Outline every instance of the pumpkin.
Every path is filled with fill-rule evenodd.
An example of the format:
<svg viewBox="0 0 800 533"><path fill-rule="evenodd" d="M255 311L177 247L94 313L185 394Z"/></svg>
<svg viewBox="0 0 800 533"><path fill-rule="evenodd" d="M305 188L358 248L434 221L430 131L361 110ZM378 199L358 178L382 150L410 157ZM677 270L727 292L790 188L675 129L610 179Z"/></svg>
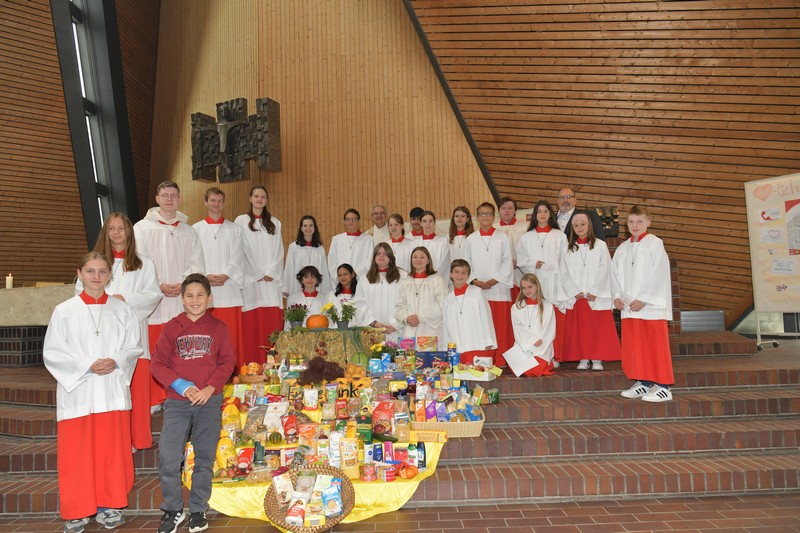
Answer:
<svg viewBox="0 0 800 533"><path fill-rule="evenodd" d="M308 317L306 323L306 327L310 329L327 329L329 326L329 322L328 318L323 315L319 314L315 314Z"/></svg>
<svg viewBox="0 0 800 533"><path fill-rule="evenodd" d="M418 467L411 465L406 464L408 463L403 463L399 471L399 477L406 479L413 479L418 473Z"/></svg>
<svg viewBox="0 0 800 533"><path fill-rule="evenodd" d="M283 439L282 435L278 432L277 431L271 433L268 438L269 443L273 445L277 445L281 443Z"/></svg>

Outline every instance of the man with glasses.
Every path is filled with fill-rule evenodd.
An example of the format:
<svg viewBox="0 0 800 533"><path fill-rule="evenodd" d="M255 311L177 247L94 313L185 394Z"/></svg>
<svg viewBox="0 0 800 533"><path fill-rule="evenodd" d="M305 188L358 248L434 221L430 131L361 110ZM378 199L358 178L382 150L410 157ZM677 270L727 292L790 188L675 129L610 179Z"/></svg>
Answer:
<svg viewBox="0 0 800 533"><path fill-rule="evenodd" d="M180 201L180 191L178 185L171 181L164 181L158 185L155 199L158 206L149 209L145 217L134 225L134 233L138 251L153 261L163 296L158 306L148 319L148 326L150 353L153 353L160 334L165 324L184 310L180 295L182 281L191 273L205 273L205 264L201 242L195 230L187 223L188 216L179 211ZM158 410L166 396L163 387L155 381L151 383L151 410Z"/></svg>
<svg viewBox="0 0 800 533"><path fill-rule="evenodd" d="M376 205L372 208L371 215L374 226L367 231L373 237L373 245L376 245L382 242L390 243L391 239L388 228L387 219L387 212L385 207L381 205Z"/></svg>
<svg viewBox="0 0 800 533"><path fill-rule="evenodd" d="M557 199L558 210L557 219L560 228L569 239L572 231L571 224L572 218L576 211L576 195L573 189L569 187L565 187L558 192ZM606 240L605 233L601 220L597 213L591 210L587 210L586 213L592 224L595 236L604 241Z"/></svg>

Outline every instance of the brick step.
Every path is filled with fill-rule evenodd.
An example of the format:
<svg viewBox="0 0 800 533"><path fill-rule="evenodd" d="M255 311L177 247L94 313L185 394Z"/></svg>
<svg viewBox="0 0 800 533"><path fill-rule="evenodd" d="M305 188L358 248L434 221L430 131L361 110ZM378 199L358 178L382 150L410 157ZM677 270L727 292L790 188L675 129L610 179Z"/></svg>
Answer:
<svg viewBox="0 0 800 533"><path fill-rule="evenodd" d="M4 404L0 404L0 436L25 437L33 439L53 439L56 435L56 409L51 407ZM162 412L151 415L151 425L156 435L162 426Z"/></svg>
<svg viewBox="0 0 800 533"><path fill-rule="evenodd" d="M31 367L5 367L0 375L0 402L29 405L56 406L56 383L44 366L35 366Z"/></svg>
<svg viewBox="0 0 800 533"><path fill-rule="evenodd" d="M4 514L32 513L53 514L58 512L59 496L57 475L53 474L38 474L34 475L20 474L5 474L0 476L0 517ZM128 510L134 511L160 513L159 508L161 501L161 492L159 479L157 474L137 475L133 488L129 495ZM184 489L184 501L188 501L188 491Z"/></svg>
<svg viewBox="0 0 800 533"><path fill-rule="evenodd" d="M731 417L752 416L767 417L800 414L800 386L786 386L781 388L749 389L733 389L695 393L677 391L672 401L660 403L650 403L635 399L627 399L613 393L568 397L529 397L505 399L496 405L485 406L487 427L506 426L510 424L520 424L569 421L625 421L661 419L692 419L712 417Z"/></svg>
<svg viewBox="0 0 800 533"><path fill-rule="evenodd" d="M444 447L439 464L461 464L465 459L499 462L518 459L545 461L573 456L577 459L601 456L614 456L624 454L650 455L659 454L687 454L709 452L797 448L800 443L800 416L786 419L760 420L706 420L690 422L670 421L631 424L627 423L609 423L591 424L571 423L505 427L485 427L480 438L451 438Z"/></svg>
<svg viewBox="0 0 800 533"><path fill-rule="evenodd" d="M675 388L755 387L759 386L800 385L800 366L797 362L777 367L773 364L760 363L757 358L694 358L690 361L696 365L675 365ZM517 378L507 370L501 377L490 382L470 382L471 385L479 384L486 388L498 388L502 398L507 395L538 393L556 393L614 391L621 391L630 387L633 383L625 377L618 362L604 363L605 371L578 371L575 364L567 363L556 371L554 375L541 378Z"/></svg>
<svg viewBox="0 0 800 533"><path fill-rule="evenodd" d="M30 440L32 439L13 437L0 437L0 473L53 473L57 471L57 446L55 438ZM152 472L157 468L158 444L157 437L154 437L154 444L152 448L145 450L139 450L133 455L134 461L134 467L137 475Z"/></svg>
<svg viewBox="0 0 800 533"><path fill-rule="evenodd" d="M599 500L624 495L662 497L769 492L800 492L800 452L769 454L762 452L716 456L682 456L642 460L637 458L599 459L501 464L483 464L466 461L461 465L442 465L433 476L424 480L406 507L429 506L542 502L557 500Z"/></svg>

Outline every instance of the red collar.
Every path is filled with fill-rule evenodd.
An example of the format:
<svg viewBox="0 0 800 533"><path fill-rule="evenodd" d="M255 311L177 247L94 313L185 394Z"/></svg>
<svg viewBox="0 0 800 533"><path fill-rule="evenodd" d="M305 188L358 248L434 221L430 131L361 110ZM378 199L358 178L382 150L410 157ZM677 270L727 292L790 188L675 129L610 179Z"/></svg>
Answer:
<svg viewBox="0 0 800 533"><path fill-rule="evenodd" d="M171 226L176 227L179 225L179 222L169 223L159 220L158 222L163 225L167 225Z"/></svg>
<svg viewBox="0 0 800 533"><path fill-rule="evenodd" d="M418 279L423 279L428 277L428 276L427 272L423 272L414 272L412 275L413 278Z"/></svg>
<svg viewBox="0 0 800 533"><path fill-rule="evenodd" d="M536 300L529 298L525 298L525 300L526 304L531 305L538 305L538 300Z"/></svg>
<svg viewBox="0 0 800 533"><path fill-rule="evenodd" d="M126 250L118 251L113 250L112 253L114 259L120 258L120 259L125 257L125 254Z"/></svg>
<svg viewBox="0 0 800 533"><path fill-rule="evenodd" d="M361 235L363 233L360 231L358 231L354 233L345 232L347 236L353 236L357 237Z"/></svg>
<svg viewBox="0 0 800 533"><path fill-rule="evenodd" d="M314 292L308 293L307 292L303 290L303 295L306 297L317 297L318 295L318 291L315 290Z"/></svg>
<svg viewBox="0 0 800 533"><path fill-rule="evenodd" d="M456 230L456 236L462 236L466 235L466 230Z"/></svg>
<svg viewBox="0 0 800 533"><path fill-rule="evenodd" d="M305 246L310 247L314 246L313 245L312 241L305 241L304 247Z"/></svg>
<svg viewBox="0 0 800 533"><path fill-rule="evenodd" d="M484 231L483 229L479 229L479 232L481 236L492 236L495 231L495 228L491 227L488 231Z"/></svg>
<svg viewBox="0 0 800 533"><path fill-rule="evenodd" d="M352 288L343 288L341 292L340 291L340 295L353 295Z"/></svg>
<svg viewBox="0 0 800 533"><path fill-rule="evenodd" d="M88 305L93 304L103 304L107 303L108 299L108 294L104 292L104 293L98 300L89 295L85 292L81 292L79 296L83 302Z"/></svg>
<svg viewBox="0 0 800 533"><path fill-rule="evenodd" d="M587 238L578 237L576 241L578 245L579 244L588 244L589 240L587 236Z"/></svg>
<svg viewBox="0 0 800 533"><path fill-rule="evenodd" d="M404 236L400 236L402 237L398 239L391 238L391 242L393 243L397 243L404 242L402 241L406 239L405 238Z"/></svg>
<svg viewBox="0 0 800 533"><path fill-rule="evenodd" d="M457 296L461 296L465 294L469 286L469 285L465 283L461 288L454 288L454 294L457 298Z"/></svg>
<svg viewBox="0 0 800 533"><path fill-rule="evenodd" d="M378 272L382 272L384 273L388 272L388 268L380 268L379 267Z"/></svg>
<svg viewBox="0 0 800 533"><path fill-rule="evenodd" d="M513 217L510 222L506 223L501 219L499 225L502 226L511 226L515 225L517 221L516 217Z"/></svg>
<svg viewBox="0 0 800 533"><path fill-rule="evenodd" d="M260 215L253 215L255 219L262 219L262 216Z"/></svg>
<svg viewBox="0 0 800 533"><path fill-rule="evenodd" d="M551 231L551 227L548 225L542 228L537 225L534 230L538 233L547 233Z"/></svg>
<svg viewBox="0 0 800 533"><path fill-rule="evenodd" d="M203 219L206 223L214 225L215 224L222 224L225 220L224 216L217 220L212 219L210 216L208 216Z"/></svg>
<svg viewBox="0 0 800 533"><path fill-rule="evenodd" d="M423 234L422 237L423 240L432 240L436 237L436 233L435 232L428 235Z"/></svg>
<svg viewBox="0 0 800 533"><path fill-rule="evenodd" d="M641 242L642 239L648 235L648 234L649 233L645 232L641 234L638 239L634 240L634 238L635 237L631 236L630 241L633 242Z"/></svg>
<svg viewBox="0 0 800 533"><path fill-rule="evenodd" d="M412 230L411 234L416 237L423 236L423 231L417 232L414 230Z"/></svg>

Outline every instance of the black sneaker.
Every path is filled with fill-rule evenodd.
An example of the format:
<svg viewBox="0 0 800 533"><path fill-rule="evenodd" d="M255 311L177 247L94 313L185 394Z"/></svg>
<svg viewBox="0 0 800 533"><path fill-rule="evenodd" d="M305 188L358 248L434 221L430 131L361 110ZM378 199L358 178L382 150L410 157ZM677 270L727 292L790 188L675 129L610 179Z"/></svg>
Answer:
<svg viewBox="0 0 800 533"><path fill-rule="evenodd" d="M162 517L158 530L158 533L175 533L177 530L179 525L184 521L186 517L185 513L182 511L166 511Z"/></svg>
<svg viewBox="0 0 800 533"><path fill-rule="evenodd" d="M208 523L205 512L194 512L190 514L189 523L189 533L198 533L204 531L208 528Z"/></svg>

